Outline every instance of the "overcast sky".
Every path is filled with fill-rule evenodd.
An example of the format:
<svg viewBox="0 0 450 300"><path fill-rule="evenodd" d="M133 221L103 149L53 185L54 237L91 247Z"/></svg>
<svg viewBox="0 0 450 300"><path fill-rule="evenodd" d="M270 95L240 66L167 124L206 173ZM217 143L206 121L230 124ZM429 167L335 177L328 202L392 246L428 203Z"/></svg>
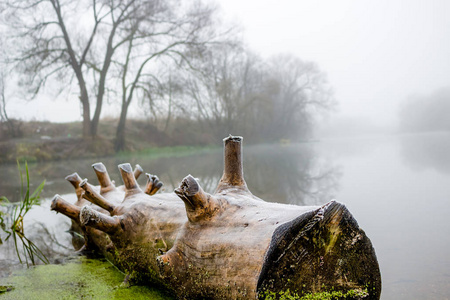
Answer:
<svg viewBox="0 0 450 300"><path fill-rule="evenodd" d="M328 74L328 78L335 91L335 97L339 104L337 116L346 117L360 117L379 124L395 124L400 103L409 96L419 94L426 95L442 87L450 86L450 0L311 0L307 1L295 0L262 0L254 1L232 0L219 0L225 16L239 21L245 29L244 36L251 49L265 57L279 53L292 53L303 59L317 62L321 69ZM81 120L79 104L74 101L62 102L51 102L50 108L45 108L43 103L31 102L26 105L20 104L21 115L27 118L32 117L54 121L64 121ZM19 108L11 104L9 109L15 114L19 113Z"/></svg>
<svg viewBox="0 0 450 300"><path fill-rule="evenodd" d="M335 90L335 96L339 103L339 115L366 118L376 123L395 123L399 105L403 101L410 95L419 94L429 94L442 87L450 85L450 1L446 0L326 0L315 1L283 0L262 0L256 1L222 0L222 7L229 15L236 15L246 29L246 39L251 47L264 56L282 52L290 52L304 59L316 61L322 69L327 72L329 80Z"/></svg>

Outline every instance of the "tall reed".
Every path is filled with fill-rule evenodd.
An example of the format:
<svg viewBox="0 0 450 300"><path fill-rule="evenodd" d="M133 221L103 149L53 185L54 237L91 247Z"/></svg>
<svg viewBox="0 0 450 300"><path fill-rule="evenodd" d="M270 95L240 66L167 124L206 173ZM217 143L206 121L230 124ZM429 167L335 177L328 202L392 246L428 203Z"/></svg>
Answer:
<svg viewBox="0 0 450 300"><path fill-rule="evenodd" d="M5 197L0 197L0 203L3 205L8 205L14 207L11 216L11 225L8 230L5 219L6 213L0 212L0 226L3 231L7 233L6 242L11 236L13 239L16 252L20 263L26 263L28 267L31 264L35 266L37 259L48 264L48 260L39 248L30 240L25 236L24 229L24 217L34 205L40 205L40 196L45 184L45 180L30 194L30 182L28 166L25 161L25 175L22 171L21 165L17 161L21 185L20 194L21 201L18 203L12 203ZM19 251L21 247L23 251ZM0 245L2 242L0 238Z"/></svg>

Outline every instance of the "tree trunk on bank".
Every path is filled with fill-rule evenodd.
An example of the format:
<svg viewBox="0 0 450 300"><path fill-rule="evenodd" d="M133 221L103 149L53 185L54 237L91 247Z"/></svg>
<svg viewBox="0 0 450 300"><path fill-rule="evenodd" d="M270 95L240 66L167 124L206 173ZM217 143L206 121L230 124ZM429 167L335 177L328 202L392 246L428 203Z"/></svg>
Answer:
<svg viewBox="0 0 450 300"><path fill-rule="evenodd" d="M327 291L339 291L347 295L346 299L379 299L381 290L381 277L374 250L370 241L345 206L333 201L319 207L289 205L266 202L252 195L245 182L242 169L241 138L231 136L225 140L225 164L224 173L215 193L211 195L203 191L195 178L188 174L174 193L154 194L162 186L157 177L149 174L144 192L137 184L130 164L118 165L125 185L116 188L110 180L103 166L94 165L100 183L100 187L94 187L84 182L78 184L83 190L82 197L93 203L79 208L80 204L52 205L53 209L65 214L78 223L86 238L123 270L142 282L159 284L170 290L180 299L210 298L215 299L249 299L264 298L268 295L279 297L286 295L287 291L298 296Z"/></svg>
<svg viewBox="0 0 450 300"><path fill-rule="evenodd" d="M99 121L99 117L96 117L96 119L94 115L94 117L90 122L89 135L90 137L94 137L97 136L98 130Z"/></svg>
<svg viewBox="0 0 450 300"><path fill-rule="evenodd" d="M117 126L115 142L114 147L115 152L119 152L120 151L125 150L125 131L127 115L128 106L127 103L123 103L118 125Z"/></svg>
<svg viewBox="0 0 450 300"><path fill-rule="evenodd" d="M91 132L91 128L90 111L88 100L86 105L83 101L82 103L83 115L82 127L83 125L83 130L82 132L83 138L88 138L92 136Z"/></svg>
<svg viewBox="0 0 450 300"><path fill-rule="evenodd" d="M83 138L87 138L93 136L91 131L90 106L88 93L86 84L82 70L82 64L79 60L74 50L64 21L63 14L59 1L50 1L51 4L57 17L57 22L61 30L62 35L64 39L65 45L67 49L67 53L69 56L69 61L70 65L74 72L77 79L80 90L80 94L79 99L81 103L83 112L82 111L83 121Z"/></svg>

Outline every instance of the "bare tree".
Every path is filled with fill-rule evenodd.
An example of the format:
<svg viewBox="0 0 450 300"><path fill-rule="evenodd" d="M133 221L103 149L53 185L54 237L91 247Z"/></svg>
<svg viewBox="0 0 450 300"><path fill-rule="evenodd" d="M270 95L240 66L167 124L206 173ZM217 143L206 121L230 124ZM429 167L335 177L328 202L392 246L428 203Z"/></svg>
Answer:
<svg viewBox="0 0 450 300"><path fill-rule="evenodd" d="M280 55L265 61L253 53L240 49L223 47L210 52L209 59L199 77L189 77L186 81L187 97L192 104L191 114L210 129L217 130L216 134L224 135L231 132L247 136L255 142L260 141L287 139L297 139L304 136L310 129L313 117L318 113L329 110L334 104L331 90L324 73L313 63L303 61L293 56L287 55Z"/></svg>
<svg viewBox="0 0 450 300"><path fill-rule="evenodd" d="M125 148L125 125L128 109L133 99L137 96L142 99L146 98L151 100L159 95L163 84L157 75L158 69L166 68L175 64L177 71L181 69L188 70L196 69L192 62L198 59L209 45L226 43L225 38L227 34L219 31L219 27L216 23L216 6L206 5L199 1L182 3L182 2L161 1L158 5L147 11L141 9L137 15L129 23L129 39L121 57L115 61L118 66L122 97L122 107L116 134L115 147L116 152Z"/></svg>
<svg viewBox="0 0 450 300"><path fill-rule="evenodd" d="M9 137L16 138L21 136L21 122L18 120L12 119L8 116L6 108L7 100L6 93L6 89L4 77L4 73L0 71L0 124L2 124L6 126L6 130L8 138Z"/></svg>
<svg viewBox="0 0 450 300"><path fill-rule="evenodd" d="M10 60L16 64L21 73L28 76L22 79L22 84L28 86L33 95L37 95L48 80L54 77L69 81L75 76L80 90L79 98L83 109L83 135L87 138L91 133L91 125L88 89L85 77L85 60L92 44L92 40L97 30L98 23L93 26L91 37L83 46L79 47L81 40L74 43L75 35L72 30L73 26L65 26L69 22L63 9L69 9L69 5L58 0L35 1L6 1L7 7L3 12L13 32L12 40L17 47L18 55ZM93 7L95 18L97 18L97 6L95 2ZM67 76L67 69L73 70L72 76Z"/></svg>
<svg viewBox="0 0 450 300"><path fill-rule="evenodd" d="M6 100L5 91L4 78L3 73L0 73L0 122L8 122L9 119L6 110Z"/></svg>
<svg viewBox="0 0 450 300"><path fill-rule="evenodd" d="M269 59L268 64L268 77L266 82L271 82L275 87L275 91L271 96L272 109L271 118L268 120L270 125L268 134L282 138L290 138L294 139L309 134L314 117L331 109L335 106L335 102L332 89L327 80L326 74L320 70L316 63L304 61L295 56L284 54L282 55L277 55Z"/></svg>
<svg viewBox="0 0 450 300"><path fill-rule="evenodd" d="M191 108L190 115L204 124L204 126L214 131L217 136L239 131L239 134L244 134L242 125L250 120L245 119L245 112L256 108L259 104L263 102L265 97L261 90L262 86L261 82L262 76L262 61L255 55L246 51L240 47L217 47L208 52L206 61L200 73L196 77L190 76L186 77L184 85L186 89L185 102L191 103L190 108Z"/></svg>
<svg viewBox="0 0 450 300"><path fill-rule="evenodd" d="M106 78L114 51L125 41L113 43L118 27L128 18L132 15L131 4L125 5L119 2L108 7L107 1L75 1L53 0L9 0L4 11L13 34L12 38L18 47L18 55L12 58L21 73L28 75L21 84L29 86L33 95L37 95L42 87L51 79L59 79L64 88L75 78L79 88L79 99L82 107L83 127L83 136L87 137L96 135L104 95ZM96 107L94 115L91 120L90 100L89 92L96 94ZM98 55L99 50L104 53L101 67L94 63L93 54ZM89 80L92 74L91 69L100 69L98 81ZM102 32L106 32L108 39L104 47L102 38L97 35L102 25Z"/></svg>
<svg viewBox="0 0 450 300"><path fill-rule="evenodd" d="M185 59L190 55L189 50L204 44L207 38L213 36L212 21L213 8L195 0L190 1L154 0L150 1L138 0L80 0L76 1L58 0L8 0L4 2L6 9L2 12L13 35L10 41L17 46L17 56L12 59L20 71L28 76L23 81L24 85L29 86L33 95L37 95L49 80L58 79L62 88L70 87L75 81L78 86L83 119L83 137L96 136L105 95L109 92L113 95L122 94L122 111L118 127L117 139L120 143L128 108L135 93L141 86L142 78L152 78L153 69L149 68L150 63L163 55ZM95 109L91 118L91 104L95 97Z"/></svg>

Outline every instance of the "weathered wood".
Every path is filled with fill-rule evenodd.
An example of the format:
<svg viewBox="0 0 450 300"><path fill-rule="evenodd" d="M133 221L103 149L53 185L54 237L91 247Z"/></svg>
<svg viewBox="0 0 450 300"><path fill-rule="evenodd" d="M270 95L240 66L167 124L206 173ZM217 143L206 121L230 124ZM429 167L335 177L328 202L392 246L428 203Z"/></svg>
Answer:
<svg viewBox="0 0 450 300"><path fill-rule="evenodd" d="M287 290L300 296L309 293L336 290L344 292L352 290L361 292L353 299L379 299L381 288L380 273L374 250L370 241L345 206L333 201L321 206L298 206L266 202L254 196L248 189L243 176L242 159L242 138L230 136L224 140L224 173L214 194L207 194L192 175L185 177L174 193L155 194L162 185L157 176L147 174L148 181L143 191L134 179L144 171L140 168L133 171L129 164L120 164L119 169L125 186L116 188L102 164L93 164L101 186L96 188L83 181L74 186L78 194L96 204L82 207L79 213L80 226L88 240L136 280L161 284L182 299L209 298L216 299L249 299L264 298L269 292L279 296ZM75 213L65 213L71 206L57 200L54 207L67 207L58 210L74 219Z"/></svg>
<svg viewBox="0 0 450 300"><path fill-rule="evenodd" d="M83 196L84 198L92 203L97 205L110 213L115 209L115 204L111 203L105 198L95 191L94 187L90 185L87 181L87 179L85 179L78 185L84 190L84 194Z"/></svg>
<svg viewBox="0 0 450 300"><path fill-rule="evenodd" d="M75 189L75 192L77 197L77 201L74 205L81 206L87 202L87 201L83 199L84 190L79 186L82 181L81 177L76 173L76 172L72 174L65 177L66 180L70 182Z"/></svg>
<svg viewBox="0 0 450 300"><path fill-rule="evenodd" d="M149 195L154 195L163 185L163 183L159 181L159 180L158 176L147 173L146 172L147 179L148 177L147 183L145 189L145 193Z"/></svg>
<svg viewBox="0 0 450 300"><path fill-rule="evenodd" d="M80 209L78 206L71 204L63 199L59 195L55 195L52 201L51 206L51 210L53 210L63 214L67 216L77 223L79 222Z"/></svg>
<svg viewBox="0 0 450 300"><path fill-rule="evenodd" d="M257 289L259 294L264 295L264 291L278 291L282 290L316 292L327 290L347 291L351 290L362 291L367 290L368 296L363 299L379 299L381 290L381 281L379 268L375 253L370 241L365 234L359 227L356 221L344 205L337 202L332 201L318 209L310 212L278 227L273 234L269 248L266 253L263 267L259 276Z"/></svg>
<svg viewBox="0 0 450 300"><path fill-rule="evenodd" d="M80 213L80 221L83 226L91 227L99 230L108 234L112 234L119 230L120 230L121 223L119 218L113 216L109 216L97 211L93 209L89 206L83 206Z"/></svg>
<svg viewBox="0 0 450 300"><path fill-rule="evenodd" d="M199 205L193 213L190 204L186 205L189 220L182 229L172 249L159 258L162 273L166 282L170 282L179 297L188 299L195 298L204 298L231 299L242 298L255 299L257 295L257 282L264 262L264 258L274 231L281 224L309 211L315 207L303 207L264 202L244 190L231 187L215 195L204 194L204 198L214 205L207 205L206 201ZM183 180L182 187L188 179L194 179L188 177ZM184 197L190 197L185 193ZM192 201L190 203L202 203Z"/></svg>
<svg viewBox="0 0 450 300"><path fill-rule="evenodd" d="M100 186L100 194L104 194L110 191L115 190L115 187L111 180L107 171L106 168L103 163L96 163L92 165L92 166L97 176Z"/></svg>
<svg viewBox="0 0 450 300"><path fill-rule="evenodd" d="M132 279L141 281L150 280L157 283L164 284L157 275L158 267L156 257L162 253L168 251L173 244L179 229L187 220L183 204L174 193L154 195L163 185L156 176L147 174L148 180L145 194L136 182L136 176L143 173L142 169L138 167L133 171L129 164L122 164L118 166L124 185L116 187L110 178L105 166L101 163L95 163L93 167L99 180L100 188L88 184L86 180L79 181L76 187L83 198L78 205L82 206L78 223L86 239L86 248L98 250L114 262L126 272L133 275ZM86 200L92 203L86 205ZM61 214L66 212L60 209Z"/></svg>
<svg viewBox="0 0 450 300"><path fill-rule="evenodd" d="M230 135L229 137L224 139L224 171L221 179L216 190L216 194L226 189L231 188L235 189L238 188L243 190L249 192L247 185L244 179L243 171L242 152L242 137L235 137Z"/></svg>

